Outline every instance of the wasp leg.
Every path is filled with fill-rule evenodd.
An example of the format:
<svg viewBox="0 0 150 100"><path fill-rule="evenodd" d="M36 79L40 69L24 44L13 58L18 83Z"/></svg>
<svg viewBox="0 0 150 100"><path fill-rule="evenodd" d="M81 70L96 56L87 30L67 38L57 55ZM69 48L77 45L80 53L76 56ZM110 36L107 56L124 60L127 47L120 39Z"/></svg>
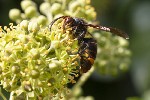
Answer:
<svg viewBox="0 0 150 100"><path fill-rule="evenodd" d="M83 41L82 39L85 37L85 33L88 31L84 31L80 34L79 35L77 38L79 41L80 42L82 43ZM80 44L80 43L79 42L79 44ZM82 44L82 45L83 45L84 44Z"/></svg>
<svg viewBox="0 0 150 100"><path fill-rule="evenodd" d="M88 43L84 43L84 40L81 44L80 49L79 47L79 52L78 52L80 56L89 46L89 44ZM87 45L82 49L81 47L84 45Z"/></svg>

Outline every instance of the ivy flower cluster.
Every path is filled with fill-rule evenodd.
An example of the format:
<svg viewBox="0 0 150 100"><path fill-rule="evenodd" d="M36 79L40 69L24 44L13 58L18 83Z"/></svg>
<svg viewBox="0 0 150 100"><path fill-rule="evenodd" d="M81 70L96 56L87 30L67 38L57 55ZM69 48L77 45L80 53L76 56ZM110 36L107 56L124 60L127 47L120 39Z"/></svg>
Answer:
<svg viewBox="0 0 150 100"><path fill-rule="evenodd" d="M115 36L111 36L113 35L107 32L101 32L101 34L96 32L95 31L94 37L99 41L97 41L99 45L97 57L95 63L94 67L95 65L96 67L96 71L102 75L107 76L120 76L118 75L124 72L127 72L129 68L131 52L128 48L129 44L129 42L123 38L121 37Z"/></svg>
<svg viewBox="0 0 150 100"><path fill-rule="evenodd" d="M90 1L91 0L46 0L40 5L39 10L41 12L38 12L38 9L36 3L35 3L31 0L22 0L21 3L21 7L23 11L22 13L21 10L16 8L10 10L9 15L10 19L16 22L16 23L20 23L21 21L26 19L30 20L34 20L41 25L45 26L47 25L54 19L64 15L68 15L74 17L79 17L84 18L88 21L90 22L96 19L96 13L94 7L91 6Z"/></svg>
<svg viewBox="0 0 150 100"><path fill-rule="evenodd" d="M62 34L62 30L58 28L54 31L50 32L48 28L43 28L45 29L40 28L37 23L29 22L25 20L16 26L11 25L10 28L5 27L3 31L1 27L0 49L0 74L1 85L3 85L3 88L8 91L14 93L12 94L13 98L14 98L22 96L27 99L34 99L34 100L38 97L39 98L51 98L57 94L60 98L61 96L61 92L64 91L66 84L72 82L70 83L75 83L74 77L78 77L78 70L76 70L78 65L78 63L76 59L78 58L77 53L78 48L76 40L70 39L69 33L66 33L68 32ZM60 25L57 26L61 26L61 23Z"/></svg>
<svg viewBox="0 0 150 100"><path fill-rule="evenodd" d="M30 0L21 0L21 6L22 10L15 8L10 10L9 15L10 19L18 25L14 26L12 24L8 27L0 28L0 76L1 84L5 90L11 92L11 97L9 98L15 99L19 98L19 99L23 98L31 100L42 99L48 100L56 97L61 98L68 90L66 86L69 83L76 83L73 77L78 77L79 69L80 65L78 53L79 48L77 39L72 39L70 31L62 32L62 26L63 22L58 21L54 24L51 33L48 27L51 21L58 17L66 15L74 17L84 18L88 23L92 23L96 18L96 13L94 7L92 7L89 0L46 0L40 4L39 9L34 1ZM98 52L94 67L98 68L97 72L103 74L118 75L119 72L126 71L128 68L130 60L129 59L131 55L130 50L128 50L128 41L121 38L117 36L113 36L108 32L96 32L92 29L89 29L89 32L97 39L98 45Z"/></svg>

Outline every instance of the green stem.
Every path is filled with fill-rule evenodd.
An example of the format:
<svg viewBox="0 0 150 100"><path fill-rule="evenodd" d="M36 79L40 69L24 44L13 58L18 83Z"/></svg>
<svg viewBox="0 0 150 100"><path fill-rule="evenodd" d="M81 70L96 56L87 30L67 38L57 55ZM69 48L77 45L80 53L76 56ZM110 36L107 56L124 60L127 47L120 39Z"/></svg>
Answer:
<svg viewBox="0 0 150 100"><path fill-rule="evenodd" d="M83 74L73 88L73 90L76 88L80 87L84 84L94 71L95 68L93 66L88 72Z"/></svg>
<svg viewBox="0 0 150 100"><path fill-rule="evenodd" d="M2 100L7 100L7 99L3 94L0 86L0 96L4 99Z"/></svg>

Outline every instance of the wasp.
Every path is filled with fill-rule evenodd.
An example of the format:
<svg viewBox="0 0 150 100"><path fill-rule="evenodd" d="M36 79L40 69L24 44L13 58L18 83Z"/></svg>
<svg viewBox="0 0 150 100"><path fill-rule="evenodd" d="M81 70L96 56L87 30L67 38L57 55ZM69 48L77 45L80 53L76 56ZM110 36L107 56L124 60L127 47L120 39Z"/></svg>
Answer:
<svg viewBox="0 0 150 100"><path fill-rule="evenodd" d="M87 32L88 27L92 27L96 29L98 29L104 31L113 33L126 39L129 39L129 36L124 32L116 28L101 26L102 25L97 25L89 24L82 19L81 18L66 16L63 16L59 17L55 19L51 22L49 26L51 32L51 28L54 23L58 20L61 19L65 19L63 20L64 22L62 26L63 31L65 31L65 30L67 26L70 27L71 27L71 32L74 38L77 38L79 42L79 44L81 43L83 38L84 38L87 33L88 33L92 36L88 31Z"/></svg>
<svg viewBox="0 0 150 100"><path fill-rule="evenodd" d="M94 63L95 57L96 59L97 51L97 41L93 38L83 38L83 40L81 44L80 43L80 47L78 52L80 57L80 66L81 64L80 71L81 73L85 73L89 70L90 70L91 67Z"/></svg>
<svg viewBox="0 0 150 100"><path fill-rule="evenodd" d="M59 17L55 19L51 22L49 26L51 32L51 29L53 25L57 20L62 19L63 19L63 23L62 27L63 31L65 31L67 27L71 28L71 33L73 37L73 38L77 38L78 42L79 48L78 52L80 57L80 63L81 67L80 69L81 73L86 73L91 67L94 63L95 57L96 59L97 49L97 42L93 37L88 31L88 27L92 27L96 29L104 31L113 33L117 35L126 39L129 39L129 36L124 32L116 28L111 27L107 27L99 25L95 25L87 23L87 22L80 18L68 16L63 16ZM88 34L92 37L90 38L85 38L86 34Z"/></svg>

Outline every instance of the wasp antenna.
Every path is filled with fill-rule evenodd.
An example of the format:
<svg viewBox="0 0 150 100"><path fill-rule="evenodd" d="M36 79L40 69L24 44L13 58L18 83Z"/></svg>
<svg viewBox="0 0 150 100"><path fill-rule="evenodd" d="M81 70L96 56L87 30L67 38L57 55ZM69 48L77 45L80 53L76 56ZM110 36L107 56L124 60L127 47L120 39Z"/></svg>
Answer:
<svg viewBox="0 0 150 100"><path fill-rule="evenodd" d="M49 25L49 28L51 32L51 28L54 23L58 20L62 18L65 18L69 16L62 16L60 17L59 17L53 20Z"/></svg>
<svg viewBox="0 0 150 100"><path fill-rule="evenodd" d="M117 35L126 39L129 39L129 36L124 32L119 29L110 27L101 26L97 26L96 28L101 30L113 33Z"/></svg>
<svg viewBox="0 0 150 100"><path fill-rule="evenodd" d="M116 28L108 27L98 25L86 24L86 26L89 26L100 30L113 33L117 35L126 39L129 39L129 36L124 32Z"/></svg>
<svg viewBox="0 0 150 100"><path fill-rule="evenodd" d="M111 32L126 39L129 39L129 36L124 32L116 28L109 27L110 31Z"/></svg>
<svg viewBox="0 0 150 100"><path fill-rule="evenodd" d="M105 31L110 32L110 29L107 27L102 26L98 25L88 24L84 24L87 26L95 28L101 30Z"/></svg>

